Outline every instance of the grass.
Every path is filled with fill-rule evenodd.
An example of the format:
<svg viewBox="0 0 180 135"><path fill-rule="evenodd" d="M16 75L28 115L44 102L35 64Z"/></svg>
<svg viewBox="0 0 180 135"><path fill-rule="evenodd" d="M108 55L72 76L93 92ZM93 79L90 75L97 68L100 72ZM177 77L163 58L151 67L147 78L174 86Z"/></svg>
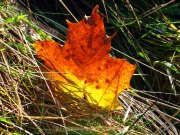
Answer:
<svg viewBox="0 0 180 135"><path fill-rule="evenodd" d="M100 6L101 13L105 14L105 25L109 35L117 30L117 35L113 41L113 45L111 54L117 57L123 57L136 64L137 68L136 72L132 80L132 89L127 90L122 93L119 98L124 109L119 111L109 112L96 108L80 99L75 99L64 93L61 103L57 101L51 94L51 90L46 79L40 70L42 63L36 59L36 53L31 45L36 41L52 38L62 43L65 42L67 26L65 22L65 17L72 21L80 20L84 15L85 9L80 5L75 2L70 1L74 8L70 8L66 2L63 3L56 1L59 5L64 5L58 11L58 15L50 8L47 13L40 7L32 6L31 14L24 8L18 8L19 5L0 2L0 98L0 133L3 134L88 134L117 134L121 135L128 134L170 134L178 134L179 130L180 116L180 108L179 77L179 55L180 49L179 22L175 15L179 15L176 11L179 4L172 1L168 2L162 1L155 1L151 3L143 0L138 1L131 1L107 2L102 0L98 2ZM80 1L82 5L84 2L87 7L87 13L91 12L91 8L94 6L94 2L88 2ZM80 103L78 107L73 107L66 101L67 97L72 102L76 102ZM33 15L37 19L32 19ZM65 6L69 9L63 8Z"/></svg>

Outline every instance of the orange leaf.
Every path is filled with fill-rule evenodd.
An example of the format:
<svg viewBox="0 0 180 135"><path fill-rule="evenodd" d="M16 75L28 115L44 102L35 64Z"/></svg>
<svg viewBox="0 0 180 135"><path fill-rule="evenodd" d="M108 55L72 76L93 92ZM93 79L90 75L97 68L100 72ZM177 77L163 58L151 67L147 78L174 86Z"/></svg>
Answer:
<svg viewBox="0 0 180 135"><path fill-rule="evenodd" d="M111 41L112 37L107 37L104 26L103 19L97 12L98 6L93 9L91 17L86 17L82 20L77 23L68 22L67 40L64 46L61 45L53 41L49 40L35 43L34 46L37 52L38 58L44 60L44 65L48 67L50 70L44 69L49 72L45 77L55 80L60 83L52 83L52 84L56 91L62 90L74 96L81 97L81 98L85 97L87 101L95 105L109 110L113 110L119 106L118 97L119 93L125 89L130 87L129 84L132 75L135 69L135 66L129 63L124 59L117 59L110 57L109 53L111 46ZM66 83L66 87L62 85L60 85Z"/></svg>

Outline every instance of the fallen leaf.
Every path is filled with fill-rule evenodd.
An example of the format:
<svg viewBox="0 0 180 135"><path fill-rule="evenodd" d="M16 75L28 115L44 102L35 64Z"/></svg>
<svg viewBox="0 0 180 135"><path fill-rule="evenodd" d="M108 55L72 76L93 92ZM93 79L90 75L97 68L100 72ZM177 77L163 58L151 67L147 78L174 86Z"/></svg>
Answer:
<svg viewBox="0 0 180 135"><path fill-rule="evenodd" d="M75 97L85 98L88 102L101 108L109 110L113 110L119 106L118 96L120 92L130 87L129 83L132 75L135 69L135 66L129 63L124 59L120 59L114 58L109 55L109 52L111 48L111 42L112 36L108 37L104 27L103 18L97 13L98 5L93 9L91 17L86 17L82 20L77 23L73 23L67 20L68 25L67 40L64 46L63 46L56 42L49 40L37 42L33 45L37 52L37 56L44 61L44 65L49 68L42 71L48 72L45 77L53 80L52 85L56 91L63 91L70 94Z"/></svg>

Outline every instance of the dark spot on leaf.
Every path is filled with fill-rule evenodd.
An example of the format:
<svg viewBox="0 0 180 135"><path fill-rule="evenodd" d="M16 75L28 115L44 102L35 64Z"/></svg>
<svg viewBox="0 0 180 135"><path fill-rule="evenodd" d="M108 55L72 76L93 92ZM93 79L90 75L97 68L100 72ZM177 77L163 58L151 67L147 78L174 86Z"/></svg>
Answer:
<svg viewBox="0 0 180 135"><path fill-rule="evenodd" d="M108 69L108 63L105 63L104 66L105 69Z"/></svg>
<svg viewBox="0 0 180 135"><path fill-rule="evenodd" d="M66 60L70 60L70 55L68 55L66 56L65 57Z"/></svg>
<svg viewBox="0 0 180 135"><path fill-rule="evenodd" d="M80 45L80 46L83 51L84 46L82 45Z"/></svg>
<svg viewBox="0 0 180 135"><path fill-rule="evenodd" d="M71 54L71 57L75 57L75 54Z"/></svg>
<svg viewBox="0 0 180 135"><path fill-rule="evenodd" d="M106 83L110 84L110 80L108 79L106 79L105 82Z"/></svg>
<svg viewBox="0 0 180 135"><path fill-rule="evenodd" d="M101 71L102 70L101 67L98 67L98 70Z"/></svg>
<svg viewBox="0 0 180 135"><path fill-rule="evenodd" d="M98 85L97 84L95 88L97 89L100 89L100 86Z"/></svg>
<svg viewBox="0 0 180 135"><path fill-rule="evenodd" d="M71 51L68 49L65 51L68 53Z"/></svg>

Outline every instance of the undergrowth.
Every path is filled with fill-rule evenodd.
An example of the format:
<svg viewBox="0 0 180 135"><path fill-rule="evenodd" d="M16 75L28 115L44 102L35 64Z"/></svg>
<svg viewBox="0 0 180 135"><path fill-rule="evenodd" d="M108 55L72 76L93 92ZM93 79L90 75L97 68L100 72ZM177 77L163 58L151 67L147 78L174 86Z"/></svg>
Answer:
<svg viewBox="0 0 180 135"><path fill-rule="evenodd" d="M179 25L180 23L176 17L179 4L172 1L153 1L149 2L141 0L139 1L114 1L108 2L103 0L96 2L74 1L64 2L60 1L56 1L57 10L53 11L51 7L47 10L45 5L42 4L44 9L33 1L25 5L24 1L19 1L19 4L6 1L0 3L0 134L7 134L86 134L88 135L93 134L117 134L121 135L126 134L138 135L145 134L171 134L179 135L180 111L180 95L179 88L180 84L179 77L180 72L179 70L180 34ZM43 75L39 68L43 63L36 58L36 53L31 45L36 41L51 38L63 44L66 37L67 26L65 22L66 18L75 22L83 18L85 13L89 15L92 9L97 3L100 5L100 13L105 16L105 25L109 35L116 31L118 32L114 39L111 54L116 57L123 57L127 59L132 63L136 64L137 68L131 83L132 88L120 94L119 99L123 109L109 112L97 108L80 99L75 99L64 93L61 101L57 101L53 95L47 79ZM80 104L78 106L72 106L68 103L67 99Z"/></svg>

